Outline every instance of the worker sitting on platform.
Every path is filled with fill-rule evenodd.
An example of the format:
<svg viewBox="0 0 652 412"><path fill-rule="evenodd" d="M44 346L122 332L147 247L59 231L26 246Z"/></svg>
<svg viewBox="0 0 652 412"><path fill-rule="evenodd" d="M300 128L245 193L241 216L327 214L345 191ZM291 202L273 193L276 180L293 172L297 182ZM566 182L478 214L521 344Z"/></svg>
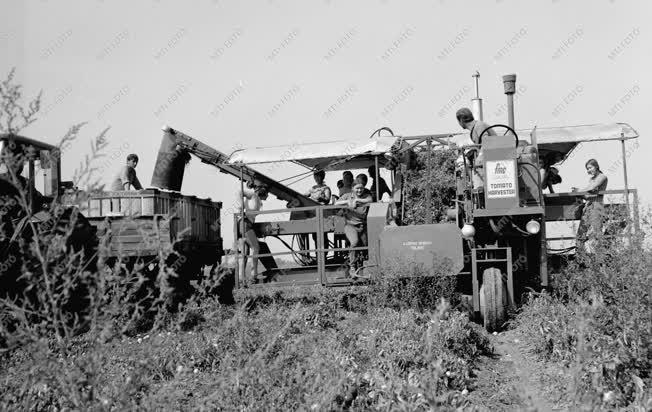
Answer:
<svg viewBox="0 0 652 412"><path fill-rule="evenodd" d="M348 206L348 209L344 209L344 214L346 221L345 230L345 234L349 243L349 247L354 248L367 244L366 233L366 217L368 209L368 205L372 202L371 194L365 194L365 187L360 183L356 183L353 188L353 192L344 194L335 204ZM358 255L357 251L353 250L349 252L349 265L346 269L345 276L350 278L350 268L357 269L359 266L357 257Z"/></svg>
<svg viewBox="0 0 652 412"><path fill-rule="evenodd" d="M313 175L316 184L312 186L312 188L304 195L316 201L322 205L326 205L330 203L331 197L331 189L324 183L325 175L325 170L316 170Z"/></svg>

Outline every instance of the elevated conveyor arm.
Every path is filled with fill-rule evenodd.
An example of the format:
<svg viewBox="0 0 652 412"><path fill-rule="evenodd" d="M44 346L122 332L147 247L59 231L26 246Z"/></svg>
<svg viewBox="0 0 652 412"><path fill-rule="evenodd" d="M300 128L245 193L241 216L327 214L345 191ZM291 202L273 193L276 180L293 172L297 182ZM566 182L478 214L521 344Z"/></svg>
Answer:
<svg viewBox="0 0 652 412"><path fill-rule="evenodd" d="M177 130L165 127L151 183L153 186L169 190L180 191L186 163L189 159L189 154L195 155L204 163L214 166L222 172L240 178L242 169L243 179L247 182L255 180L268 186L270 192L279 199L294 203L296 207L316 206L318 203L285 185L245 165L234 165L226 163L229 156Z"/></svg>

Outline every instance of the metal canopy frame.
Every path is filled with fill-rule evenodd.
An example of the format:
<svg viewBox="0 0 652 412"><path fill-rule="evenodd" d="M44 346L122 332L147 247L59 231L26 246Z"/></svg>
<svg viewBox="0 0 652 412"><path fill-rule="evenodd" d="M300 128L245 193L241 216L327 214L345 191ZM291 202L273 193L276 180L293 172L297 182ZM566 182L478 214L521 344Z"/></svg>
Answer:
<svg viewBox="0 0 652 412"><path fill-rule="evenodd" d="M566 150L549 150L563 153L563 159L557 163L562 163L579 144L584 143L611 141L620 141L624 178L625 191L617 191L624 194L628 217L631 211L629 197L630 192L634 195L634 231L639 232L637 217L638 211L637 193L635 189L629 189L626 156L625 141L638 138L638 133L629 125L622 123L618 123L634 133L626 136L624 132L619 136L610 137L597 139L593 138L577 139L569 141L538 142L536 136L532 136L533 131L550 130L550 129L535 128L531 130L518 130L517 133L528 134L532 143L537 145L539 150L556 145L566 145ZM242 168L248 165L268 163L276 163L286 161L300 165L312 170L343 170L348 165L352 165L354 160L365 159L369 165L373 164L376 168L375 182L379 182L379 167L384 163L386 151L348 155L314 158L320 160L312 165L306 164L305 159L297 159L289 158L277 161L241 162L224 162ZM457 144L453 139L460 141L460 136L468 135L468 131L460 133L443 133L407 136L395 136L395 142L407 142L405 146L401 145L400 151L404 151L425 145L429 153L433 150L447 148L460 151L469 148L477 148L481 146L472 143ZM320 234L318 237L317 249L312 251L317 252L320 257L329 250L324 247ZM323 263L319 258L318 270L322 279L324 274ZM323 214L317 213L320 219L319 232L323 234L322 224ZM257 257L280 255L287 253L273 253L266 255L262 254ZM343 168L329 168L333 163L340 165ZM380 185L376 183L376 195L378 199ZM322 167L314 167L321 166L322 160L328 163ZM430 190L426 191L427 198L430 198ZM590 126L571 126L574 127L589 127ZM310 208L320 209L324 207L314 207ZM244 214L244 210L240 210L240 214ZM430 166L427 172L430 173ZM558 128L563 130L568 128ZM266 211L270 213L274 211Z"/></svg>

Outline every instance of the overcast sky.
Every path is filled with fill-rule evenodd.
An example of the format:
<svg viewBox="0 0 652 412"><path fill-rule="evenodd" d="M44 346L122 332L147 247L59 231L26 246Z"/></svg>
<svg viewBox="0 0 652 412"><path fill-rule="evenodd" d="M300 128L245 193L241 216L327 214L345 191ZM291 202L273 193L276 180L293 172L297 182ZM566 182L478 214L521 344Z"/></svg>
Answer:
<svg viewBox="0 0 652 412"><path fill-rule="evenodd" d="M219 0L175 1L41 1L1 0L0 72L3 76L14 66L27 94L45 91L41 119L22 134L55 143L73 123L89 121L77 145L64 154L63 177L68 178L89 146L88 141L104 128L111 125L109 154L117 160L103 164L107 184L130 151L141 156L138 173L146 187L150 181L164 123L228 153L236 148L365 137L383 125L402 135L459 131L453 114L458 107L469 104L473 93L472 73L481 72L480 91L485 103L485 121L506 124L502 74L517 73L516 126L520 128L618 122L629 122L639 133L638 143L628 142L629 186L638 187L647 203L652 195L647 177L652 127L646 121L651 85L652 37L646 24L652 14L652 3L644 0L468 1L436 0L424 1L290 1L286 0L252 1ZM224 201L225 208L232 204L238 181L194 160L188 170L182 192ZM606 171L620 158L620 142L586 145L562 169L563 189L586 184L583 161L595 156ZM609 174L609 189L624 187L621 167ZM286 177L297 168L260 168L276 178ZM226 245L231 243L231 216L224 216ZM311 181L305 179L297 188L306 189ZM332 175L326 182L334 187L336 178Z"/></svg>

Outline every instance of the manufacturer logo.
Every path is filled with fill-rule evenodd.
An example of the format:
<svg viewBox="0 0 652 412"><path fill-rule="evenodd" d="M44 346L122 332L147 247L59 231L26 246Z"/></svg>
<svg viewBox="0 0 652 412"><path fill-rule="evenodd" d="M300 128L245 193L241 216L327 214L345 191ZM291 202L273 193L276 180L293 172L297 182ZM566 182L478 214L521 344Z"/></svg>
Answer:
<svg viewBox="0 0 652 412"><path fill-rule="evenodd" d="M517 184L515 172L516 165L514 161L504 160L499 161L486 161L487 172L486 193L487 198L502 198L515 197L516 195Z"/></svg>

